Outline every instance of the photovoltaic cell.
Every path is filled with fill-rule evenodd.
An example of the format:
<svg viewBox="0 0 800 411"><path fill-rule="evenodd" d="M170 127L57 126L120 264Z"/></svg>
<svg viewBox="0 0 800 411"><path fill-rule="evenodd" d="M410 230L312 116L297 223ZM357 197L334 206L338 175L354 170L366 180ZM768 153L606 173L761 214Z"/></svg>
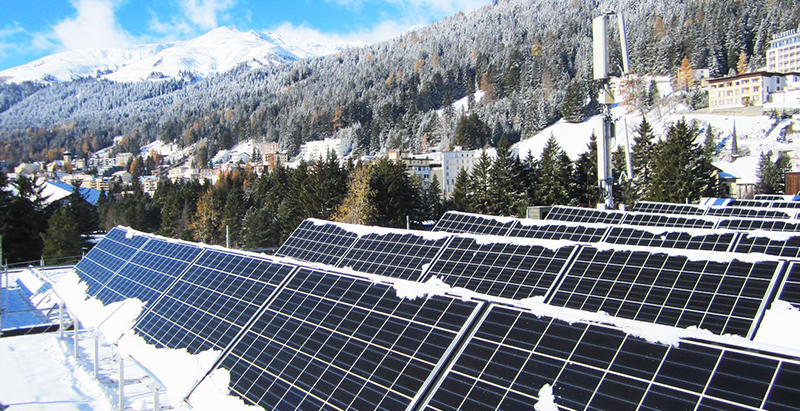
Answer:
<svg viewBox="0 0 800 411"><path fill-rule="evenodd" d="M304 261L334 265L346 252L349 247L354 243L358 236L354 233L346 230L336 224L306 219L300 225L276 252L276 256L283 257L289 257Z"/></svg>
<svg viewBox="0 0 800 411"><path fill-rule="evenodd" d="M773 208L787 209L791 209L795 210L800 209L800 201L773 201L770 207Z"/></svg>
<svg viewBox="0 0 800 411"><path fill-rule="evenodd" d="M278 263L255 257L207 249L173 286L148 310L142 315L135 327L136 332L149 343L161 348L186 349L193 354L210 349L221 351L225 349L275 290L282 280L293 270L293 266Z"/></svg>
<svg viewBox="0 0 800 411"><path fill-rule="evenodd" d="M790 265L786 277L778 295L777 299L791 304L796 308L800 309L800 263L795 262Z"/></svg>
<svg viewBox="0 0 800 411"><path fill-rule="evenodd" d="M754 197L755 200L768 201L779 201L784 202L788 201L783 197L785 196L782 195L758 194L757 193Z"/></svg>
<svg viewBox="0 0 800 411"><path fill-rule="evenodd" d="M649 214L645 213L626 213L624 218L620 223L625 225L663 227L688 228L698 228L713 229L717 223L713 218L670 215Z"/></svg>
<svg viewBox="0 0 800 411"><path fill-rule="evenodd" d="M771 201L759 200L734 199L725 206L729 207L752 208L767 208L771 206Z"/></svg>
<svg viewBox="0 0 800 411"><path fill-rule="evenodd" d="M128 231L120 228L114 228L76 265L75 269L79 276L88 286L88 295L93 296L97 294L105 283L126 263L147 240L146 236L128 236Z"/></svg>
<svg viewBox="0 0 800 411"><path fill-rule="evenodd" d="M444 245L449 237L445 236L428 236L409 232L405 233L369 234L357 239L355 243L338 264L339 267L348 267L362 272L415 281L419 280L424 265L429 264Z"/></svg>
<svg viewBox="0 0 800 411"><path fill-rule="evenodd" d="M743 253L760 253L794 259L800 258L800 232L795 236L788 236L784 238L771 238L767 235L754 234L743 234L740 238L734 252ZM779 234L780 237L785 234Z"/></svg>
<svg viewBox="0 0 800 411"><path fill-rule="evenodd" d="M625 213L619 212L576 207L558 206L554 206L548 213L545 220L592 223L615 224L620 223L625 215Z"/></svg>
<svg viewBox="0 0 800 411"><path fill-rule="evenodd" d="M489 235L504 235L516 224L516 220L512 218L495 217L449 211L437 222L433 230L454 233L484 234Z"/></svg>
<svg viewBox="0 0 800 411"><path fill-rule="evenodd" d="M464 326L475 314L478 304L445 297L398 299L394 289L389 286L351 277L301 268L291 279L222 360L220 367L230 371L232 392L265 409L288 409L307 410L334 409L370 410L383 409L406 409L428 382L431 374L438 368Z"/></svg>
<svg viewBox="0 0 800 411"><path fill-rule="evenodd" d="M694 215L698 216L705 214L705 209L697 206L686 204L665 203L642 201L637 201L631 209L632 212L653 213L657 214L678 215Z"/></svg>
<svg viewBox="0 0 800 411"><path fill-rule="evenodd" d="M590 223L578 224L559 224L553 221L543 221L539 222L527 221L520 221L520 224L514 226L508 234L507 237L516 237L531 238L551 240L565 240L577 242L599 242L604 237L610 226L606 225L587 225Z"/></svg>
<svg viewBox="0 0 800 411"><path fill-rule="evenodd" d="M761 218L774 219L790 219L794 217L794 213L791 215L786 212L778 210L768 209L738 208L732 207L709 207L706 215L712 216L727 217Z"/></svg>
<svg viewBox="0 0 800 411"><path fill-rule="evenodd" d="M751 231L758 230L792 232L800 232L800 222L795 222L788 220L751 219L721 219L718 225L718 228L723 229L727 229L739 231Z"/></svg>
<svg viewBox="0 0 800 411"><path fill-rule="evenodd" d="M718 334L733 334L748 337L754 321L760 314L763 302L769 292L779 264L778 260L755 262L733 260L725 262L696 260L677 254L655 253L625 250L601 250L591 247L583 247L553 294L549 304L593 312L602 311L614 316L682 328L696 326Z"/></svg>
<svg viewBox="0 0 800 411"><path fill-rule="evenodd" d="M200 254L202 248L192 245L162 240L149 241L113 276L104 285L95 296L106 305L129 298L137 298L147 304L153 304L182 273L194 258Z"/></svg>
<svg viewBox="0 0 800 411"><path fill-rule="evenodd" d="M800 387L790 379L800 377L798 362L697 341L684 341L672 346L653 343L627 334L615 328L602 325L572 324L514 309L492 305L491 309L424 404L427 410L529 409L540 400L538 391L547 384L551 386L555 403L560 409L581 410L690 410L707 406L716 409L792 409L796 404Z"/></svg>
<svg viewBox="0 0 800 411"><path fill-rule="evenodd" d="M666 230L661 232L630 227L615 226L609 229L609 233L604 242L628 245L694 250L719 251L724 252L729 250L736 236L734 232L724 233L712 233L704 234L700 232L672 231Z"/></svg>
<svg viewBox="0 0 800 411"><path fill-rule="evenodd" d="M439 277L447 284L454 287L462 287L472 291L498 297L518 299L545 295L577 246L573 245L566 245L553 249L532 242L526 243L497 237L490 241L479 241L473 237L454 237L431 266L427 278Z"/></svg>

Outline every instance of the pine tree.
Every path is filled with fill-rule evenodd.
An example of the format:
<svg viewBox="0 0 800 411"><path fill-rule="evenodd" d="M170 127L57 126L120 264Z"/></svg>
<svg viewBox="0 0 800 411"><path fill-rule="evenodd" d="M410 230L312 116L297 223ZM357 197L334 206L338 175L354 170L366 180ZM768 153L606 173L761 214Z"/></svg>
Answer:
<svg viewBox="0 0 800 411"><path fill-rule="evenodd" d="M66 208L60 208L52 215L48 221L48 227L46 232L40 234L43 243L42 258L47 264L60 263L66 263L76 261L80 258L82 251L81 243L82 245L81 235L78 223Z"/></svg>
<svg viewBox="0 0 800 411"><path fill-rule="evenodd" d="M710 196L714 195L717 183L710 157L706 155L704 147L696 142L699 132L697 126L688 124L682 119L668 128L667 137L655 145L653 166L647 198L652 201L680 203L697 200L702 196Z"/></svg>
<svg viewBox="0 0 800 411"><path fill-rule="evenodd" d="M771 152L761 153L757 173L757 185L756 189L759 194L783 194L785 189L785 173L791 170L791 159L786 155L781 153L776 161L772 162L772 156Z"/></svg>
<svg viewBox="0 0 800 411"><path fill-rule="evenodd" d="M465 212L469 210L469 174L465 168L462 168L458 173L455 180L452 194L449 203L449 209Z"/></svg>
<svg viewBox="0 0 800 411"><path fill-rule="evenodd" d="M532 204L543 205L565 205L569 203L569 196L570 180L572 176L572 164L567 154L558 144L553 135L548 140L543 150L541 157L536 163L536 181L533 188L534 198L530 199Z"/></svg>
<svg viewBox="0 0 800 411"><path fill-rule="evenodd" d="M572 123L579 123L585 120L584 111L584 98L582 84L577 80L573 80L567 87L564 96L563 103L561 107L562 114L565 120Z"/></svg>
<svg viewBox="0 0 800 411"><path fill-rule="evenodd" d="M634 195L634 199L644 198L649 189L654 158L654 143L655 135L647 119L645 117L637 128L634 138L634 144L631 150L631 165L633 174L631 180L633 187Z"/></svg>
<svg viewBox="0 0 800 411"><path fill-rule="evenodd" d="M406 227L407 219L413 222L419 221L420 189L416 180L407 173L405 165L401 163L390 161L384 158L374 163L371 168L372 174L370 181L372 196L371 201L374 206L375 216L373 224L378 226L402 228Z"/></svg>
<svg viewBox="0 0 800 411"><path fill-rule="evenodd" d="M442 200L442 195L439 182L437 177L434 174L428 182L419 182L421 189L421 219L424 221L435 221L439 219L444 212L444 208Z"/></svg>
<svg viewBox="0 0 800 411"><path fill-rule="evenodd" d="M597 142L595 134L593 133L587 146L587 151L579 155L575 164L572 181L572 185L571 202L581 206L594 208L600 199L600 191L598 183L597 168Z"/></svg>
<svg viewBox="0 0 800 411"><path fill-rule="evenodd" d="M681 66L678 71L678 73L676 81L679 89L682 90L687 90L694 86L693 68L690 63L688 57L685 56L682 61Z"/></svg>
<svg viewBox="0 0 800 411"><path fill-rule="evenodd" d="M489 171L489 189L488 194L490 203L489 214L495 215L508 216L521 215L524 209L526 197L522 181L522 167L518 159L510 150L510 146L507 139L502 136L497 147L497 155Z"/></svg>
<svg viewBox="0 0 800 411"><path fill-rule="evenodd" d="M488 156L487 152L483 151L477 162L474 165L470 174L468 182L468 188L467 195L469 207L467 211L482 214L489 214L492 206L492 200L489 195L490 189L490 182L489 178L492 161Z"/></svg>

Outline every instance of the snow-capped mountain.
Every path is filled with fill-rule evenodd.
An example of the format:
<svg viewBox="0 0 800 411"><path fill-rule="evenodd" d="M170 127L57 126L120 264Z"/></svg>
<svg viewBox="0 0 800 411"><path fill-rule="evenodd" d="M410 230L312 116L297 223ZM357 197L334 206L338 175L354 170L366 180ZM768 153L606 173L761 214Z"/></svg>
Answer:
<svg viewBox="0 0 800 411"><path fill-rule="evenodd" d="M140 45L122 49L92 49L76 50L59 53L16 67L0 71L0 78L5 77L7 82L38 81L66 81L80 77L102 77L111 80L128 82L176 77L182 72L190 72L195 77L206 77L227 71L241 63L257 66L280 64L303 58L330 54L348 47L357 47L363 45L359 43L337 44L319 44L284 38L274 33L260 34L254 31L242 32L230 27L220 27L192 40L159 44Z"/></svg>

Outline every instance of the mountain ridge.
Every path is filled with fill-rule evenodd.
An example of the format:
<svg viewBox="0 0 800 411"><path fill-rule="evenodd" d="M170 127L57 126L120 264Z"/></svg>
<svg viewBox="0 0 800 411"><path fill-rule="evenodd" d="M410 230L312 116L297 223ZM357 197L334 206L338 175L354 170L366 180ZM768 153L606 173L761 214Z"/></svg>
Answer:
<svg viewBox="0 0 800 411"><path fill-rule="evenodd" d="M285 38L277 33L260 33L254 30L243 32L231 26L222 26L190 40L136 45L125 48L105 48L73 50L53 54L25 64L0 71L0 78L4 78L6 82L20 83L26 81L49 82L60 82L89 77L128 82L180 78L191 72L192 78L206 78L229 70L243 63L253 67L276 65L304 58L326 55L347 48L360 46L367 43L337 43L320 44Z"/></svg>

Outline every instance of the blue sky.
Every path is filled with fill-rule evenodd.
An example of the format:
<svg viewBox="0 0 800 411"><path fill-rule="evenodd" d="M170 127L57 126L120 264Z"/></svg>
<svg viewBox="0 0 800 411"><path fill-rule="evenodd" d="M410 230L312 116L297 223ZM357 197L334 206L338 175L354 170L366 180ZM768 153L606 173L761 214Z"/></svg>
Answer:
<svg viewBox="0 0 800 411"><path fill-rule="evenodd" d="M468 12L491 2L489 0L225 0L0 0L0 70L20 65L60 51L96 47L120 47L128 45L191 39L220 26L229 25L241 30L271 31L290 37L297 37L315 41L364 41L372 43L392 38L414 25L429 23L460 11Z"/></svg>

